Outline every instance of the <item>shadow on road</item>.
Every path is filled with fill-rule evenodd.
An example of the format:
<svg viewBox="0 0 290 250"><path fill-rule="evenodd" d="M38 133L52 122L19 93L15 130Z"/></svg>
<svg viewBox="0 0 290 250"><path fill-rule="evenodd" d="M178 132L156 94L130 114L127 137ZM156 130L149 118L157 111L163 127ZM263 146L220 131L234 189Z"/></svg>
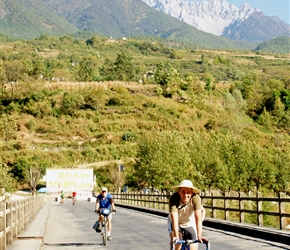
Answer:
<svg viewBox="0 0 290 250"><path fill-rule="evenodd" d="M46 246L57 247L75 246L95 246L104 245L101 243L102 244L90 243L61 243L49 244L45 243L44 245Z"/></svg>

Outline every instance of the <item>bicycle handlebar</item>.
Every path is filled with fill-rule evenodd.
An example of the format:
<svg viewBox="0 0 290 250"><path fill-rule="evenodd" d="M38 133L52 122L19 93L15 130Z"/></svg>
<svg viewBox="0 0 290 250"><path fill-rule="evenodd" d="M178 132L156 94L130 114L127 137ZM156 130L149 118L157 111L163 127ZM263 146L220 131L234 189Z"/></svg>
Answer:
<svg viewBox="0 0 290 250"><path fill-rule="evenodd" d="M210 243L206 238L202 238L203 241L201 242L198 240L180 240L180 239L174 242L173 241L173 245L178 244L184 244L188 245L192 244L201 243L206 245L206 250L209 250L210 248Z"/></svg>

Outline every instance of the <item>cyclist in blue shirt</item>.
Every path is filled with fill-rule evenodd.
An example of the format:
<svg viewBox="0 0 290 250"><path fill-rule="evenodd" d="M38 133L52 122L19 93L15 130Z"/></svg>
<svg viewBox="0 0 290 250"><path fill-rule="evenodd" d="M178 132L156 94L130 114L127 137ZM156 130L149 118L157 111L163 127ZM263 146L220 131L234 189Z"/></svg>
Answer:
<svg viewBox="0 0 290 250"><path fill-rule="evenodd" d="M104 208L108 208L112 211L110 212L116 212L116 211L112 195L109 192L108 194L108 189L105 187L103 187L100 193L97 197L96 202L95 212L98 213L99 213L99 225L100 225L103 219L103 217L99 212L100 209ZM111 240L112 218L112 213L110 213L110 215L108 217L108 240ZM99 227L95 230L98 232L100 232L101 231Z"/></svg>

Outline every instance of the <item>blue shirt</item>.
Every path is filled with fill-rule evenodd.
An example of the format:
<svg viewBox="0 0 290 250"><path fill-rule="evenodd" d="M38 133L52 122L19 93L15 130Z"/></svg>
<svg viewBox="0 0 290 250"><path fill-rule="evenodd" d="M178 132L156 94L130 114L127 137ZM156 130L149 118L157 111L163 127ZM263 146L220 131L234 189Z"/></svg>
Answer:
<svg viewBox="0 0 290 250"><path fill-rule="evenodd" d="M109 193L108 192L106 198L104 198L102 194L98 195L97 198L97 202L98 200L100 205L99 208L107 208L111 209L112 198L113 198L111 194Z"/></svg>

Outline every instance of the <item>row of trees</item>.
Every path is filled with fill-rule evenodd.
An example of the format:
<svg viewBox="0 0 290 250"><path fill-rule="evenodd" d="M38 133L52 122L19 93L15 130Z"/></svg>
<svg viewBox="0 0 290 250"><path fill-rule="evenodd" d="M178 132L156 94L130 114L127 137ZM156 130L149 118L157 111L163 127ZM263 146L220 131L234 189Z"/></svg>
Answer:
<svg viewBox="0 0 290 250"><path fill-rule="evenodd" d="M160 133L153 133L149 136L141 140L138 144L137 164L134 165L133 171L134 175L129 174L130 181L137 183L143 182L144 186L151 186L167 188L177 180L186 179L190 179L194 181L194 185L204 190L219 189L223 191L228 191L235 190L247 192L251 190L285 192L290 192L290 170L289 166L290 158L290 152L278 147L276 150L270 150L262 147L250 140L246 140L238 135L227 133L194 133L189 137L185 137L179 133L169 131L165 131Z"/></svg>
<svg viewBox="0 0 290 250"><path fill-rule="evenodd" d="M131 59L126 53L122 52L116 56L116 60L105 59L104 64L95 56L85 56L81 58L71 58L67 56L64 58L61 54L56 58L44 59L38 56L34 57L31 55L25 59L17 57L25 57L22 55L17 55L16 58L5 58L4 54L0 60L0 81L3 90L5 83L17 83L37 80L56 81L78 81L82 82L110 80L131 81L138 81L140 77L140 70L137 66L133 64Z"/></svg>

